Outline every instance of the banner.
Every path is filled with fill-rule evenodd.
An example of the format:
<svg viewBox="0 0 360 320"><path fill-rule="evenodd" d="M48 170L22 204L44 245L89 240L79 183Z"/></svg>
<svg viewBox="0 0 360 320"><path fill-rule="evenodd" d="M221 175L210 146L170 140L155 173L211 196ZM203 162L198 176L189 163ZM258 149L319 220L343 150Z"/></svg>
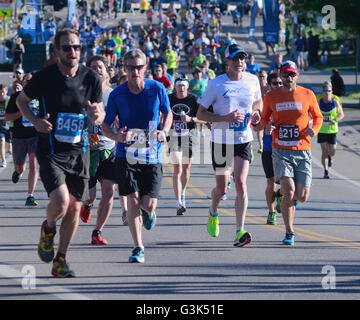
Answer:
<svg viewBox="0 0 360 320"><path fill-rule="evenodd" d="M263 0L263 41L266 43L278 43L279 33L279 5L278 0Z"/></svg>

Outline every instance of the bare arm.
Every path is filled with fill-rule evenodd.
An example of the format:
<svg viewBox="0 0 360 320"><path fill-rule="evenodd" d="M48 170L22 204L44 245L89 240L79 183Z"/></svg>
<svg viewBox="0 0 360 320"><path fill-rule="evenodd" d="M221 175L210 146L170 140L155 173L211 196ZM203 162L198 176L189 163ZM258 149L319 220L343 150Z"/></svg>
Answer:
<svg viewBox="0 0 360 320"><path fill-rule="evenodd" d="M244 113L242 113L237 110L234 111L226 115L219 115L208 111L204 106L200 105L199 106L198 111L196 116L198 120L201 120L207 122L240 122L244 120Z"/></svg>
<svg viewBox="0 0 360 320"><path fill-rule="evenodd" d="M338 115L336 119L337 122L341 121L344 117L344 113L341 105L338 101L334 99L335 105L337 109L338 113Z"/></svg>

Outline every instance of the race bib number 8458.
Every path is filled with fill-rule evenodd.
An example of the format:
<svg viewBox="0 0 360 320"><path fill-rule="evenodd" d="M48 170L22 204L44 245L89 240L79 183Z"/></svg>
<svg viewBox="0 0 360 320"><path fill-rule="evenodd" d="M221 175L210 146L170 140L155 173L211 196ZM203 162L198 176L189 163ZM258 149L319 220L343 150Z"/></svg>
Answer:
<svg viewBox="0 0 360 320"><path fill-rule="evenodd" d="M57 119L56 126L55 137L58 141L68 143L77 143L81 141L81 133L85 126L85 117L83 114L69 113L59 113Z"/></svg>

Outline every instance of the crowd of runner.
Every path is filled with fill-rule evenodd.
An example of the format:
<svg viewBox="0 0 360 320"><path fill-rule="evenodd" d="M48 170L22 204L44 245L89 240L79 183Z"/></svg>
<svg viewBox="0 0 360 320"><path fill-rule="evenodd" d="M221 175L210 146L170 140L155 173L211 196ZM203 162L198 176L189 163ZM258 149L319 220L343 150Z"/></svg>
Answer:
<svg viewBox="0 0 360 320"><path fill-rule="evenodd" d="M235 183L236 198L235 202L236 226L234 245L240 247L250 243L253 237L245 228L248 201L247 190L247 178L249 167L254 156L251 142L256 131L267 183L264 191L269 210L267 224L276 224L277 212L282 213L286 231L283 244L294 245L294 212L298 202L304 202L309 198L311 179L311 138L319 133L318 141L321 145L325 179L330 178L329 171L335 151L338 123L344 116L339 98L333 95L331 81L323 84L323 93L317 100L313 92L296 84L300 70L294 61L284 61L281 54L277 53L269 70L260 70L254 55L248 53L228 32L222 37L222 14L220 8L213 6L202 8L184 5L178 12L171 5L165 10L150 7L144 10L148 24L140 26L136 32L127 18L121 18L116 26L106 29L101 28L100 17L112 15L110 11L96 12L96 6L83 5L78 8L77 16L56 33L52 49L53 59L47 62L44 70L25 74L21 64L21 54L14 68L16 76L8 99L6 86L1 86L0 109L2 113L0 137L1 166L5 168L5 140L14 160L13 183L18 183L26 169L26 156L29 156L28 192L25 205L37 206L34 194L39 174L50 199L41 231L38 253L42 261L53 262L52 275L59 277L75 276L65 259L80 219L85 223L89 222L96 197L97 181L101 186L101 199L98 206L96 224L91 236L91 244L107 246L108 242L101 234L112 210L115 192L119 195L124 225L128 225L135 246L129 258L129 262L144 262L145 253L141 230L143 225L149 231L156 225L156 209L162 178L162 147L166 146L173 168L173 184L176 212L180 216L186 214L186 187L190 178L192 159L208 127L210 131L212 164L216 182L211 192L212 199L208 214L207 228L210 236L217 237L220 231L218 207L230 186ZM246 11L247 1L243 6L237 7L233 16L233 27L237 30ZM61 220L59 248L55 256L54 245L56 223ZM310 113L313 121L312 127L308 126Z"/></svg>

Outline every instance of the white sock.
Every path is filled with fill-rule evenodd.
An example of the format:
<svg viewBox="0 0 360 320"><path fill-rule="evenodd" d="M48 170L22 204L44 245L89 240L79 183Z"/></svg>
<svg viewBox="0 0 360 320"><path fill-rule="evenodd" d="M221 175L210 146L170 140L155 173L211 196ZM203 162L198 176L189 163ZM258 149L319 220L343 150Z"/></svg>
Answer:
<svg viewBox="0 0 360 320"><path fill-rule="evenodd" d="M177 200L177 207L182 206L182 201L181 200Z"/></svg>

